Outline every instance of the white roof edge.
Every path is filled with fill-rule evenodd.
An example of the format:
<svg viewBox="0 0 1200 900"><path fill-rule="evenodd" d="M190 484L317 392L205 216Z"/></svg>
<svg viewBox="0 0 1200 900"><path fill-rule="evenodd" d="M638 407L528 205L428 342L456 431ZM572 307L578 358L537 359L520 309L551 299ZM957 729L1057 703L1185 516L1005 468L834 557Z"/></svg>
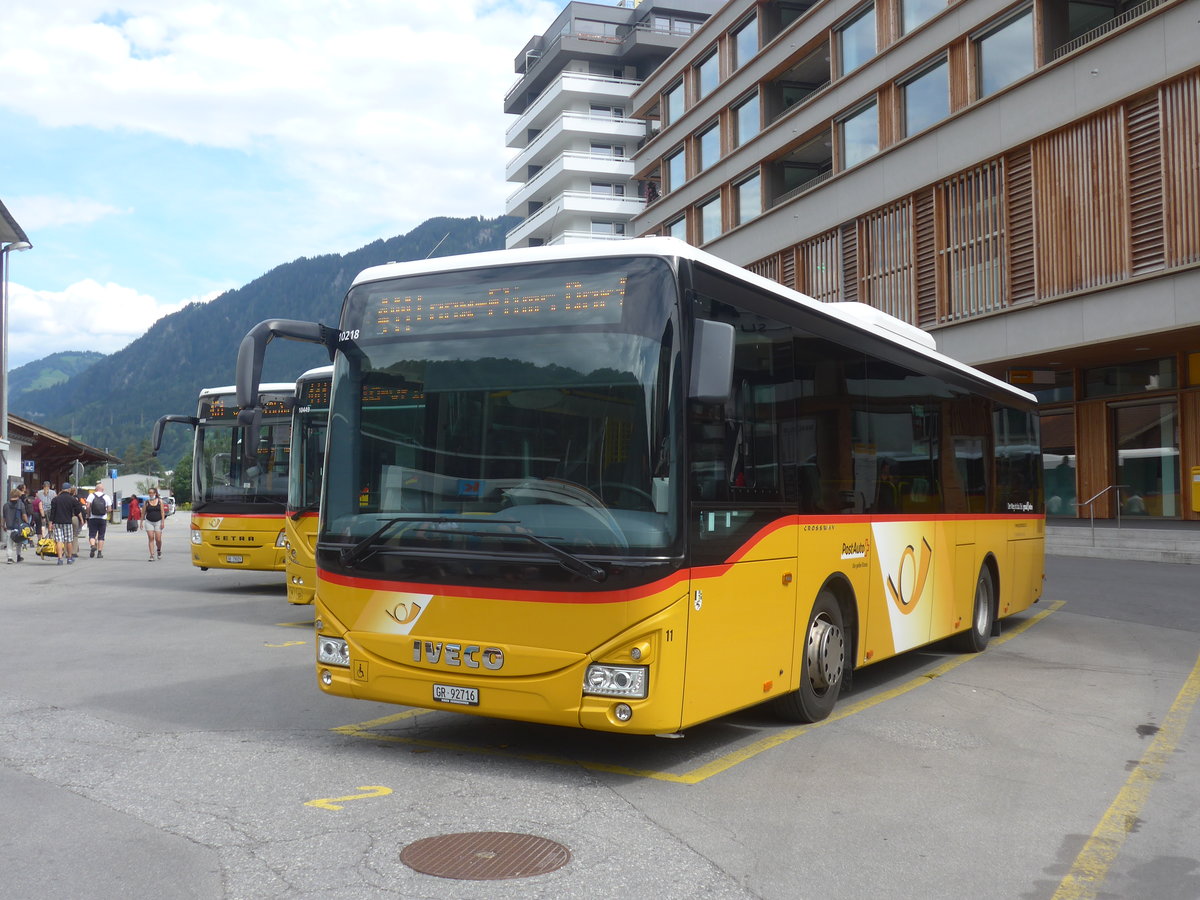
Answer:
<svg viewBox="0 0 1200 900"><path fill-rule="evenodd" d="M859 302L839 302L825 303L759 275L673 237L652 236L618 241L603 241L547 247L517 248L386 264L365 269L354 279L353 285L382 279L490 266L590 258L641 255L688 259L750 282L771 293L865 332L882 332L885 339L1031 402L1037 402L1034 395L937 351L935 338L921 329L883 311Z"/></svg>
<svg viewBox="0 0 1200 900"><path fill-rule="evenodd" d="M264 383L259 385L258 390L264 392L295 391L295 382L290 383ZM203 388L200 392L200 396L229 393L236 394L236 386L231 386Z"/></svg>
<svg viewBox="0 0 1200 900"><path fill-rule="evenodd" d="M299 376L298 381L302 379L322 377L327 375L331 376L334 368L332 364L310 369L304 372Z"/></svg>

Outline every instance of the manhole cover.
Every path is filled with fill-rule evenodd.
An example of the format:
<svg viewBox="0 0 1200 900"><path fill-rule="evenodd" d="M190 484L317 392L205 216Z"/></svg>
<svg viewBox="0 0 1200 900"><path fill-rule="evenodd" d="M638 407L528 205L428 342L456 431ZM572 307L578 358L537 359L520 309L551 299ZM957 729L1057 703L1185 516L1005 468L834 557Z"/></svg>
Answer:
<svg viewBox="0 0 1200 900"><path fill-rule="evenodd" d="M571 859L567 847L550 840L528 834L488 832L474 832L431 837L413 842L400 852L401 861L416 871L438 877L468 880L497 880L541 875L559 869Z"/></svg>

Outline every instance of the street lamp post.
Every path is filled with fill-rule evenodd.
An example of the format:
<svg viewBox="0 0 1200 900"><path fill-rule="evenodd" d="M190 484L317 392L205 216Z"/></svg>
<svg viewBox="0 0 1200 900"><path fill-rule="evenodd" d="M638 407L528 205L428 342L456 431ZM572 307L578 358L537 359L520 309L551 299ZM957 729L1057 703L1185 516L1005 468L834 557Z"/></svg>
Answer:
<svg viewBox="0 0 1200 900"><path fill-rule="evenodd" d="M9 490L8 458L9 454L8 404L8 382L7 373L9 365L8 343L9 323L8 285L9 279L9 254L13 251L24 251L30 249L32 245L27 241L22 240L9 243L0 247L0 483L3 487L3 496L6 501Z"/></svg>

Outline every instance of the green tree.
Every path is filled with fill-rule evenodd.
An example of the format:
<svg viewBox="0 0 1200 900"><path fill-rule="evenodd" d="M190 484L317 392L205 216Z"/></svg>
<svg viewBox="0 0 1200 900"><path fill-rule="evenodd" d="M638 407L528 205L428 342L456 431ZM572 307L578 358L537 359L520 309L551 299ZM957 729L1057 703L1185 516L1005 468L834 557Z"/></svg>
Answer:
<svg viewBox="0 0 1200 900"><path fill-rule="evenodd" d="M192 503L192 467L193 463L192 454L188 453L176 464L169 483L171 492L179 504Z"/></svg>

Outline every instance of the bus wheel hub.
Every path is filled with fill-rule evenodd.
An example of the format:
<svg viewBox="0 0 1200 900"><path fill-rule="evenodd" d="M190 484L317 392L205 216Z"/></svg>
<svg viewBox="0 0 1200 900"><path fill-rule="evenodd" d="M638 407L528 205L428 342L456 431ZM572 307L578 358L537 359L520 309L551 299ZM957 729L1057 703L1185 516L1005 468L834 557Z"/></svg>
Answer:
<svg viewBox="0 0 1200 900"><path fill-rule="evenodd" d="M808 637L807 650L807 660L808 678L814 690L823 691L838 683L842 674L844 655L844 641L841 629L822 617L818 617L812 624Z"/></svg>

